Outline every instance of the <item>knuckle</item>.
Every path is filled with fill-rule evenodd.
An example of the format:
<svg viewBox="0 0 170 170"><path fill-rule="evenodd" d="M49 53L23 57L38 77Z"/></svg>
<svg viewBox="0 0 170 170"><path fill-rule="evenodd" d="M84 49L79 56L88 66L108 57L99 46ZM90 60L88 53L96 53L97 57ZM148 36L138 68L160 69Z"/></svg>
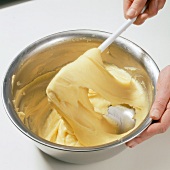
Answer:
<svg viewBox="0 0 170 170"><path fill-rule="evenodd" d="M155 100L153 108L156 109L161 112L161 111L165 109L167 103L166 102L164 98L157 100Z"/></svg>
<svg viewBox="0 0 170 170"><path fill-rule="evenodd" d="M141 137L136 137L136 143L139 144L143 142L145 140Z"/></svg>
<svg viewBox="0 0 170 170"><path fill-rule="evenodd" d="M138 8L139 4L139 2L138 1L134 1L132 5L133 8L136 9Z"/></svg>
<svg viewBox="0 0 170 170"><path fill-rule="evenodd" d="M131 7L137 11L139 11L139 9L141 6L145 6L143 5L145 4L147 0L139 1L141 0L136 0L135 2L134 0Z"/></svg>
<svg viewBox="0 0 170 170"><path fill-rule="evenodd" d="M159 10L154 10L151 15L153 16L157 15L158 11Z"/></svg>
<svg viewBox="0 0 170 170"><path fill-rule="evenodd" d="M161 127L160 125L159 132L160 134L165 133L167 131L168 127L169 126L163 125Z"/></svg>
<svg viewBox="0 0 170 170"><path fill-rule="evenodd" d="M157 15L158 11L158 9L154 8L155 9L151 9L149 12L149 17L153 17L153 16Z"/></svg>

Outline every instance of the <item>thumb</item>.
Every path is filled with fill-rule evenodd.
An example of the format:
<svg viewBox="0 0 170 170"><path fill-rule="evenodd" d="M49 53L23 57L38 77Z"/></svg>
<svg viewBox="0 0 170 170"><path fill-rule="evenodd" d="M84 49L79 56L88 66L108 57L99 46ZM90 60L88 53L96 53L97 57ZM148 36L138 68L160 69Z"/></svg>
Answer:
<svg viewBox="0 0 170 170"><path fill-rule="evenodd" d="M147 1L148 0L134 0L133 2L131 1L128 2L132 2L129 6L129 8L125 14L125 17L128 18L132 19L133 18L137 17L141 12L145 5Z"/></svg>
<svg viewBox="0 0 170 170"><path fill-rule="evenodd" d="M168 66L164 68L160 73L158 78L157 87L156 97L151 109L150 116L151 118L155 120L159 120L163 114L166 109L168 103L170 99L170 81L169 83L170 79L170 66Z"/></svg>

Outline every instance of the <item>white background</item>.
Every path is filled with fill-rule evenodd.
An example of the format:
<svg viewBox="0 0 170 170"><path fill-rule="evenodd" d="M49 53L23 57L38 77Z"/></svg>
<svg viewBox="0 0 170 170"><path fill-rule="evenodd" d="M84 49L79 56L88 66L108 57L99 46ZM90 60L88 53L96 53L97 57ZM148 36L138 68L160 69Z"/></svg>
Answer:
<svg viewBox="0 0 170 170"><path fill-rule="evenodd" d="M2 86L3 77L9 65L18 53L31 43L41 38L50 34L66 30L81 29L91 29L112 32L122 24L124 20L123 13L123 0L36 0L24 2L14 5L0 6L0 80ZM106 169L125 170L170 170L170 130L163 134L154 137L132 149L127 149L119 155L105 161L88 165L73 165L58 161L48 156L37 149L30 140L25 137L10 121L5 112L2 105L2 100L0 100L0 170L51 170L55 169L60 170L82 169L83 170L88 169L101 170ZM150 19L141 26L132 26L122 35L140 46L149 53L161 69L170 63L170 1L167 1L166 6L158 13L157 17Z"/></svg>

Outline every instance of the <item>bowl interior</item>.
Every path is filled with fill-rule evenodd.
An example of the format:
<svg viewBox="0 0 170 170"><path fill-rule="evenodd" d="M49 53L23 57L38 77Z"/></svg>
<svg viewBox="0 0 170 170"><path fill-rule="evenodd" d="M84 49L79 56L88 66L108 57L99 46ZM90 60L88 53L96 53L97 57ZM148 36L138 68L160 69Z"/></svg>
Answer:
<svg viewBox="0 0 170 170"><path fill-rule="evenodd" d="M38 142L51 147L58 148L70 149L74 150L74 148L55 144L47 141L39 137L30 131L20 120L15 110L13 103L14 97L18 91L20 89L27 85L28 85L38 77L49 73L48 79L45 80L44 87L44 95L46 95L45 92L46 87L55 74L65 65L75 60L86 51L91 48L98 47L109 35L109 33L101 32L97 31L81 30L76 31L72 31L55 34L44 38L36 42L29 46L20 53L13 62L9 68L4 81L3 92L3 97L5 105L8 115L14 124L25 134L32 139ZM128 40L120 37L105 50L102 54L103 61L107 63L112 63L120 68L124 69L128 72L146 87L147 92L149 99L149 104L151 105L153 101L155 93L154 86L155 88L159 71L155 63L146 52L136 45ZM130 134L121 140L102 146L92 147L95 148L100 148L108 146L115 146L124 143L137 135L147 127L151 121L147 116L140 126ZM75 147L75 151L80 149ZM134 72L133 68L137 68ZM80 150L84 150L82 147ZM84 148L86 150L90 148Z"/></svg>

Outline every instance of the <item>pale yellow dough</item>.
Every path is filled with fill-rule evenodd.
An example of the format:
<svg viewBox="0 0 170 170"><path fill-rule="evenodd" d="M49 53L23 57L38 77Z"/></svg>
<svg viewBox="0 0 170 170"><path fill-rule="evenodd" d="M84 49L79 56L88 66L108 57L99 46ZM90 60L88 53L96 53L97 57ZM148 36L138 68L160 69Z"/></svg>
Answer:
<svg viewBox="0 0 170 170"><path fill-rule="evenodd" d="M76 146L94 146L104 144L119 139L128 133L118 134L118 128L116 123L107 119L106 115L108 106L111 105L115 105L126 104L134 108L136 112L136 126L138 126L148 113L148 102L147 97L141 85L126 72L113 65L104 65L102 60L100 51L96 48L94 48L86 52L76 60L62 68L56 76L52 80L48 86L46 92L49 100L54 110L51 114L54 117L58 116L58 118L55 122L55 128L53 127L52 119L50 122L46 121L47 126L46 127L48 132L45 139L51 140L57 143L68 145L71 143Z"/></svg>
<svg viewBox="0 0 170 170"><path fill-rule="evenodd" d="M94 146L107 143L113 141L118 140L132 131L133 129L123 134L118 134L118 129L117 124L113 121L109 121L106 116L108 107L111 105L115 105L126 104L135 109L136 115L135 114L136 123L135 128L144 120L149 110L148 97L141 84L137 81L128 73L124 70L117 67L112 64L103 63L100 51L96 48L86 52L76 60L62 68L59 72L57 71L48 72L39 76L28 84L23 87L21 83L17 83L18 87L14 95L14 100L13 102L16 110L21 120L32 132L45 139L52 142L63 145L80 147L85 146ZM14 75L12 83L14 82L15 78Z"/></svg>

